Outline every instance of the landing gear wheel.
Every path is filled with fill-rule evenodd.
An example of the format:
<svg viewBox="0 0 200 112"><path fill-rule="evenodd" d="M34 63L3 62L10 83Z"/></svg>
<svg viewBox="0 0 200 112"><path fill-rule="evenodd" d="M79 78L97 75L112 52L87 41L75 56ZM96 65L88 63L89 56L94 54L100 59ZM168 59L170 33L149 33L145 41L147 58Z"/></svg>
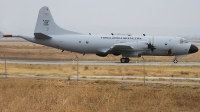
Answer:
<svg viewBox="0 0 200 112"><path fill-rule="evenodd" d="M120 59L121 63L125 63L126 61L126 59L124 58L122 58Z"/></svg>
<svg viewBox="0 0 200 112"><path fill-rule="evenodd" d="M129 64L130 59L129 58L125 58L127 64L128 62Z"/></svg>
<svg viewBox="0 0 200 112"><path fill-rule="evenodd" d="M122 58L120 59L121 63L129 63L130 59L128 58Z"/></svg>
<svg viewBox="0 0 200 112"><path fill-rule="evenodd" d="M174 61L174 63L178 63L178 60L174 59L173 63Z"/></svg>

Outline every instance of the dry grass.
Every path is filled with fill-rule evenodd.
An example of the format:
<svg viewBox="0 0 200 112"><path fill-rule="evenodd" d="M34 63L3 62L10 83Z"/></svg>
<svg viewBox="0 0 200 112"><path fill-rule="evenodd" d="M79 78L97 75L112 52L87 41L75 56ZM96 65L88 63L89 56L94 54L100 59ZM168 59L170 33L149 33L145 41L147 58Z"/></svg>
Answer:
<svg viewBox="0 0 200 112"><path fill-rule="evenodd" d="M77 74L76 67L78 66L69 64L63 65L45 65L25 64L7 64L7 73L10 75L30 74L39 75L45 75L64 76L70 76L75 75ZM90 65L79 65L79 74L83 76L99 75L120 76L143 76L144 72L143 66L108 66L94 65L96 66ZM192 77L196 78L200 77L200 73L199 66L145 66L145 70L146 76L159 76L178 77ZM0 74L4 74L4 64L0 64Z"/></svg>
<svg viewBox="0 0 200 112"><path fill-rule="evenodd" d="M86 54L84 57L82 54L72 53L67 51L61 52L61 50L40 45L28 42L0 42L0 49L1 55L0 53L0 58L3 58L5 54L8 60L9 59L26 59L51 60L76 60L76 56L74 55L78 55L80 60L94 60L98 61L103 60L112 60L119 61L121 57L122 56L119 56L109 55L109 58L105 57L99 57L93 54ZM163 61L161 62L170 61L170 62L175 58L173 57L165 56L167 57L161 56L151 57L153 56L148 56L144 58L147 61ZM196 61L200 62L200 57L199 59L200 52L199 50L199 52L186 56L188 57L180 58L179 61L189 62L190 61ZM131 61L142 61L142 59L140 58L131 58ZM199 48L200 50L200 47Z"/></svg>
<svg viewBox="0 0 200 112"><path fill-rule="evenodd" d="M70 76L76 74L76 65L45 65L11 64L7 64L7 71L9 75L31 74L40 75L45 75L66 76L69 78L65 80L57 79L45 79L7 78L9 79L0 78L0 112L8 112L12 111L19 112L47 112L51 111L56 112L103 112L101 111L110 112L131 112L135 111L140 112L157 112L164 111L168 112L172 111L182 111L199 112L200 110L199 103L200 105L200 87L164 85L149 85L145 86L133 84L118 83L111 80L102 81L102 80L82 82L77 83L73 81L70 81ZM76 53L62 52L56 49L43 46L26 42L6 42L0 44L0 58L4 57L5 54L7 58L14 59L35 59L58 60L74 60ZM135 76L143 76L144 71L142 66L88 66L79 66L79 74L84 75L82 76L94 75ZM145 66L147 76L160 76L183 77L200 77L200 71L198 66L164 66L162 64L159 66ZM110 55L109 58L101 58L94 55L87 55L85 56L79 55L80 60L118 60L122 57L117 57ZM179 61L200 61L199 52L191 55L185 58L179 59ZM173 60L173 57L144 57L148 61L169 61ZM0 73L4 75L4 64L0 64ZM132 61L141 61L141 59L132 59Z"/></svg>
<svg viewBox="0 0 200 112"><path fill-rule="evenodd" d="M72 81L61 80L57 79L20 79L10 78L6 80L1 78L0 81L0 111L3 112L42 112L47 112L51 111L56 112L134 112L132 111L141 112L161 112L159 111L168 112L186 111L193 112L200 112L200 87L173 86L171 85L149 85L145 86L132 84L112 83L110 81L104 82L79 82L78 84Z"/></svg>

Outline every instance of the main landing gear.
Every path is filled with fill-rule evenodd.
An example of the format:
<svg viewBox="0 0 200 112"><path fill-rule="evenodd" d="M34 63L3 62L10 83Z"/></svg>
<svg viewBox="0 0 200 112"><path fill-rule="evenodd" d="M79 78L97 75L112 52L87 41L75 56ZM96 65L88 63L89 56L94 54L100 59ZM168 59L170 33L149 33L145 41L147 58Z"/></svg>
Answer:
<svg viewBox="0 0 200 112"><path fill-rule="evenodd" d="M122 58L120 59L121 63L129 63L130 59L128 58ZM178 63L178 60L176 58L172 61L175 63Z"/></svg>
<svg viewBox="0 0 200 112"><path fill-rule="evenodd" d="M122 58L120 59L121 63L129 63L130 59L128 58Z"/></svg>

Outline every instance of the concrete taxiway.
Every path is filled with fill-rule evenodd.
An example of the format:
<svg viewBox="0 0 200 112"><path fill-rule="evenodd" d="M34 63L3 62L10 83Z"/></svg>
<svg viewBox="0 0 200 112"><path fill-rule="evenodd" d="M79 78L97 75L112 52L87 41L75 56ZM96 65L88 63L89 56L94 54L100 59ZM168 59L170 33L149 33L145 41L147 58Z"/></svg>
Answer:
<svg viewBox="0 0 200 112"><path fill-rule="evenodd" d="M185 85L200 86L200 82L199 84L200 78L191 78L173 77L145 77L145 84L166 84L181 85ZM78 81L91 81L102 80L106 81L106 80L119 82L120 83L131 83L144 84L144 77L138 76L79 76L78 79ZM40 76L25 74L21 75L7 75L9 76L4 75L0 75L1 78L30 78L47 79L64 79L69 80L69 77L59 76ZM77 76L72 76L71 75L70 80L77 80Z"/></svg>
<svg viewBox="0 0 200 112"><path fill-rule="evenodd" d="M146 66L200 66L200 62L180 62L176 64L175 64L172 62L144 62L146 63L140 62L121 63L117 61L78 61L79 65L108 65L121 66L119 65L126 66L130 65L133 66L142 66L143 64ZM147 84L167 84L186 85L191 85L200 86L200 78L194 78L174 77L152 77L146 76L145 79L146 79L145 82ZM83 81L105 80L111 80L124 83L144 83L144 77L138 76L83 76L79 75L78 80ZM63 65L72 64L76 65L77 63L77 61L57 61L39 60L6 60L6 63L26 64L52 64ZM68 77L60 76L40 76L28 74L24 74L20 75L9 75L6 77L10 78L38 78L45 79L49 78L68 79ZM70 79L72 80L76 80L77 78L77 76L71 76ZM5 60L0 60L0 63L5 63ZM3 75L0 75L1 79L2 78L7 76Z"/></svg>
<svg viewBox="0 0 200 112"><path fill-rule="evenodd" d="M179 62L175 64L176 63L170 62L147 62L143 63L143 62L132 61L128 63L121 63L117 61L78 61L78 64L81 65L112 65L119 66L117 65L129 66L127 65L135 66L139 66L137 65L141 66L143 65L150 66L200 66L200 62ZM41 60L6 60L7 63L25 64L56 64L60 65L71 64L77 64L77 61L73 60L69 61L57 61ZM5 63L5 60L1 59L3 60L0 60L0 63Z"/></svg>

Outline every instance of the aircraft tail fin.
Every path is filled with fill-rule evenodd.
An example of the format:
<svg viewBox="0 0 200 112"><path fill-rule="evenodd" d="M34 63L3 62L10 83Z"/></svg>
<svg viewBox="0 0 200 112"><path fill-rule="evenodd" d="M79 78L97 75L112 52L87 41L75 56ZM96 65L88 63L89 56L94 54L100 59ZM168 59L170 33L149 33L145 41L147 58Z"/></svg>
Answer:
<svg viewBox="0 0 200 112"><path fill-rule="evenodd" d="M48 7L46 6L45 6L40 9L36 25L34 33L42 33L48 35L54 35L69 34L81 34L76 32L66 30L58 26L54 21L50 11Z"/></svg>

